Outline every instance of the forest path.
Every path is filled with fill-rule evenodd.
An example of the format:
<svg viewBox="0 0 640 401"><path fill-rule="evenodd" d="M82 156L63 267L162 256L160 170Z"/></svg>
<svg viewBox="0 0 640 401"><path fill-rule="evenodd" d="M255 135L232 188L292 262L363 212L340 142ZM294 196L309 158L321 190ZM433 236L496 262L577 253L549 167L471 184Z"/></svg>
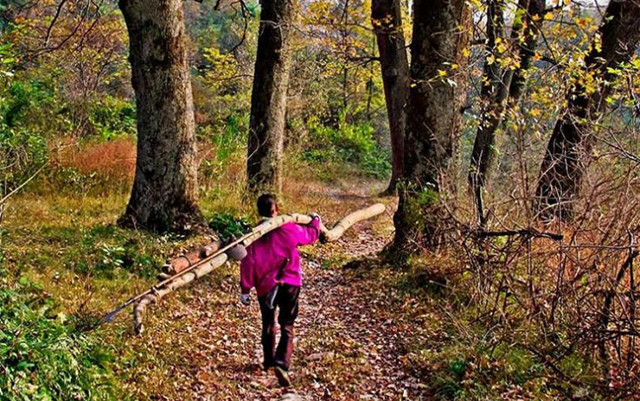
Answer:
<svg viewBox="0 0 640 401"><path fill-rule="evenodd" d="M406 321L397 297L388 295L392 289L363 277L361 269L345 263L351 260L361 260L380 251L390 239L391 213L375 221L362 222L335 243L302 247L304 277L299 316L296 322L295 347L291 371L293 386L286 390L279 387L273 374L261 371L260 314L255 295L250 307L243 307L237 299L239 292L236 273L212 280L213 287L219 286L221 292L208 285L196 285L172 317L181 320L185 336L179 344L183 358L169 367L169 376L180 384L177 393L184 395L184 399L205 400L414 400L427 399L419 380L404 372L401 364L403 336L411 333L411 322ZM350 196L350 201L341 196L340 201L350 203L345 206L354 209L374 202L366 197ZM151 399L170 399L161 395Z"/></svg>

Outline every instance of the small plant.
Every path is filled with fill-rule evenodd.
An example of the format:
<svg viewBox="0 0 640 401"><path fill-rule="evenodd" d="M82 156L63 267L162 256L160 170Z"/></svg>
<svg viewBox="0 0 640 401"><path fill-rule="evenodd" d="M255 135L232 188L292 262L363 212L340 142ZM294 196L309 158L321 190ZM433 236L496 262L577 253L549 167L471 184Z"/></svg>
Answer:
<svg viewBox="0 0 640 401"><path fill-rule="evenodd" d="M42 291L40 286L23 277L19 281L17 289L0 289L0 334L0 399L8 401L29 400L117 400L122 398L117 392L118 386L110 368L113 357L95 338L76 331L73 322L68 321L66 314L54 312L55 302Z"/></svg>
<svg viewBox="0 0 640 401"><path fill-rule="evenodd" d="M123 261L125 253L125 248L121 246L112 246L103 244L100 248L102 254L101 263L105 268L115 268L122 267L124 262Z"/></svg>
<svg viewBox="0 0 640 401"><path fill-rule="evenodd" d="M216 231L222 240L227 240L239 237L250 231L251 225L245 217L236 217L230 213L221 213L214 216L209 223L209 227Z"/></svg>
<svg viewBox="0 0 640 401"><path fill-rule="evenodd" d="M23 182L45 163L47 152L45 140L41 137L23 129L9 127L0 120L0 194L8 192Z"/></svg>

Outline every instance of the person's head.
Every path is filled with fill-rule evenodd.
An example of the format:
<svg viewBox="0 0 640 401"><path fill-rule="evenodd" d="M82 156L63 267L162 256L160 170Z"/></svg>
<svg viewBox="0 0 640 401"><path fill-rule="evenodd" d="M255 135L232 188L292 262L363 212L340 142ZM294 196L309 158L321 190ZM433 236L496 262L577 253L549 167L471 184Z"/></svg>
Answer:
<svg viewBox="0 0 640 401"><path fill-rule="evenodd" d="M257 206L259 215L265 217L275 217L278 213L278 207L275 195L267 193L260 196L257 201Z"/></svg>

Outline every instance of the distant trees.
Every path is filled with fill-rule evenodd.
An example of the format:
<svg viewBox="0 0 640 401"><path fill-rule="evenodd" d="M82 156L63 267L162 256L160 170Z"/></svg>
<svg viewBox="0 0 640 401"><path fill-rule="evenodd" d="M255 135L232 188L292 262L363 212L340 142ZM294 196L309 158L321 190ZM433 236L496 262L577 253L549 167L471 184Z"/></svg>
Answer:
<svg viewBox="0 0 640 401"><path fill-rule="evenodd" d="M403 253L414 251L421 245L434 245L440 238L442 208L440 196L442 189L455 180L449 173L457 151L462 117L461 109L466 96L465 81L457 76L466 63L470 36L471 8L465 0L417 0L414 4L414 17L411 50L410 88L407 109L407 123L405 140L403 186L399 192L400 196L398 209L393 219L396 232L393 247Z"/></svg>
<svg viewBox="0 0 640 401"><path fill-rule="evenodd" d="M566 108L556 123L541 164L539 178L535 194L535 211L540 219L546 220L554 218L570 221L573 216L574 204L581 188L582 178L585 172L585 156L590 152L594 139L591 133L592 127L602 116L607 104L607 98L612 89L612 83L616 78L615 70L623 63L628 62L638 47L640 40L640 0L612 0L608 5L602 22L588 54L584 60L584 67L579 75L575 77L566 96Z"/></svg>
<svg viewBox="0 0 640 401"><path fill-rule="evenodd" d="M402 14L400 0L373 0L371 8L371 18L377 41L390 131L390 139L392 154L392 173L388 187L385 192L391 194L395 192L397 184L402 177L404 161L404 139L406 124L405 106L409 90L409 67L407 57L407 52L402 24Z"/></svg>
<svg viewBox="0 0 640 401"><path fill-rule="evenodd" d="M295 14L296 0L264 0L261 6L260 23L258 39L258 45L251 100L251 113L249 131L247 165L248 186L251 192L268 191L281 192L281 178L287 94L291 56L290 48L292 24Z"/></svg>
<svg viewBox="0 0 640 401"><path fill-rule="evenodd" d="M522 95L525 83L524 74L530 67L531 61L536 49L540 30L541 16L545 10L545 0L519 0L512 24L511 36L508 41L503 38L504 18L506 3L502 0L489 0L487 5L484 71L480 96L482 112L478 126L470 162L468 178L473 195L480 226L486 226L487 220L483 205L483 190L486 186L493 168L495 153L495 135L502 121L508 104L516 105ZM506 68L501 67L504 58L510 58L512 62L506 62Z"/></svg>
<svg viewBox="0 0 640 401"><path fill-rule="evenodd" d="M187 63L186 39L181 0L121 0L119 4L125 19L129 34L132 82L136 97L138 138L136 169L130 200L121 222L126 225L161 231L174 228L184 229L201 220L197 205L196 150L193 107L189 67Z"/></svg>

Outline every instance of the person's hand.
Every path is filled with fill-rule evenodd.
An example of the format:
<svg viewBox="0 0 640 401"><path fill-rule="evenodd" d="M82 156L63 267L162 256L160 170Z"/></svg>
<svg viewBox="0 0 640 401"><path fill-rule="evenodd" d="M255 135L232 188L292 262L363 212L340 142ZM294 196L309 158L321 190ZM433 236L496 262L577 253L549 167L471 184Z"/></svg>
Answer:
<svg viewBox="0 0 640 401"><path fill-rule="evenodd" d="M241 294L240 296L240 300L243 305L248 306L249 306L251 302L250 295L251 294Z"/></svg>
<svg viewBox="0 0 640 401"><path fill-rule="evenodd" d="M316 218L320 221L321 221L321 219L319 215L317 213L313 212L308 215L313 219L317 219Z"/></svg>

